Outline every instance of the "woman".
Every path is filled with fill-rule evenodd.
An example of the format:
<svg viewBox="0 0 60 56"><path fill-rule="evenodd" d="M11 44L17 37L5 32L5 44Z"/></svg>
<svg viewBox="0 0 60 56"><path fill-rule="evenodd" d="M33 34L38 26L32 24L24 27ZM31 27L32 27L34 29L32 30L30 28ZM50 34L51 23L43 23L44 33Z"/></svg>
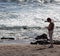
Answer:
<svg viewBox="0 0 60 56"><path fill-rule="evenodd" d="M53 39L52 39L54 28L54 24L51 19L52 18L47 18L47 22L49 22L49 24L47 28L48 29L48 33L50 38L50 44L49 48L53 48Z"/></svg>

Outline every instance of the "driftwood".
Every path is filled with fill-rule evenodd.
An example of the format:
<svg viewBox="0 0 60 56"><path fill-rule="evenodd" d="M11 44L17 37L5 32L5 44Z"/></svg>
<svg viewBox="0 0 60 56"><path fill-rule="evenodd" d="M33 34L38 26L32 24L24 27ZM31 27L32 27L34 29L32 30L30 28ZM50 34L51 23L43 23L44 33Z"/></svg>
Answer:
<svg viewBox="0 0 60 56"><path fill-rule="evenodd" d="M15 39L11 37L5 38L7 37L2 37L1 40L7 39L9 40L13 40Z"/></svg>
<svg viewBox="0 0 60 56"><path fill-rule="evenodd" d="M48 40L39 40L41 41L38 40L34 42L29 43L32 44L39 44L43 45L44 44L50 44L50 41ZM60 45L60 41L58 40L53 40L53 44Z"/></svg>

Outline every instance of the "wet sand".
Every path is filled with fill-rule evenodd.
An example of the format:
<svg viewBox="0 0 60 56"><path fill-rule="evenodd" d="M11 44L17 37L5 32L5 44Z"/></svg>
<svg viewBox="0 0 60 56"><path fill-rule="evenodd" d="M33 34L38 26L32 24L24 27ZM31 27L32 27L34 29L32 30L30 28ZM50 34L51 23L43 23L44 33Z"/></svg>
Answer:
<svg viewBox="0 0 60 56"><path fill-rule="evenodd" d="M60 45L54 45L54 48L48 48L48 45L37 45L23 44L0 44L0 56L60 56Z"/></svg>

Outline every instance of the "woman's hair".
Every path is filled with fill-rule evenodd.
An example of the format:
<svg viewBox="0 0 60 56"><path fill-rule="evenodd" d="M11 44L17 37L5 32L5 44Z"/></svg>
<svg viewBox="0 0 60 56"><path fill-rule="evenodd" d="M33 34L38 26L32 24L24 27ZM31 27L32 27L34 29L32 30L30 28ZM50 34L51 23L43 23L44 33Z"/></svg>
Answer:
<svg viewBox="0 0 60 56"><path fill-rule="evenodd" d="M51 18L47 18L47 21L50 22L51 22Z"/></svg>

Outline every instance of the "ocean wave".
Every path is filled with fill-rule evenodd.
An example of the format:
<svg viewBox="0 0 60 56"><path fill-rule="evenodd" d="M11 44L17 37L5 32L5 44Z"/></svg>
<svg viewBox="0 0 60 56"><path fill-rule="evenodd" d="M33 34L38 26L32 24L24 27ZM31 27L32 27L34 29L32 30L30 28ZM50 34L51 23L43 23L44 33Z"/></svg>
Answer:
<svg viewBox="0 0 60 56"><path fill-rule="evenodd" d="M0 25L0 30L10 30L17 29L15 30L23 29L27 30L28 29L41 29L41 27L35 27L23 26L17 26L9 27L11 26Z"/></svg>
<svg viewBox="0 0 60 56"><path fill-rule="evenodd" d="M0 2L37 2L35 3L40 2L46 3L51 2L57 1L58 3L59 1L59 0L0 0Z"/></svg>
<svg viewBox="0 0 60 56"><path fill-rule="evenodd" d="M60 11L59 13L60 9L60 5L52 3L53 4L41 4L37 3L36 5L36 3L28 4L29 3L25 4L21 4L11 3L1 3L0 6L0 24L3 28L3 24L5 26L13 27L14 26L34 26L38 27L36 26L42 27L47 26L45 25L49 25L43 21L45 21L47 17L51 17L53 21L54 21L56 26L60 26L60 22L59 24L60 20Z"/></svg>

